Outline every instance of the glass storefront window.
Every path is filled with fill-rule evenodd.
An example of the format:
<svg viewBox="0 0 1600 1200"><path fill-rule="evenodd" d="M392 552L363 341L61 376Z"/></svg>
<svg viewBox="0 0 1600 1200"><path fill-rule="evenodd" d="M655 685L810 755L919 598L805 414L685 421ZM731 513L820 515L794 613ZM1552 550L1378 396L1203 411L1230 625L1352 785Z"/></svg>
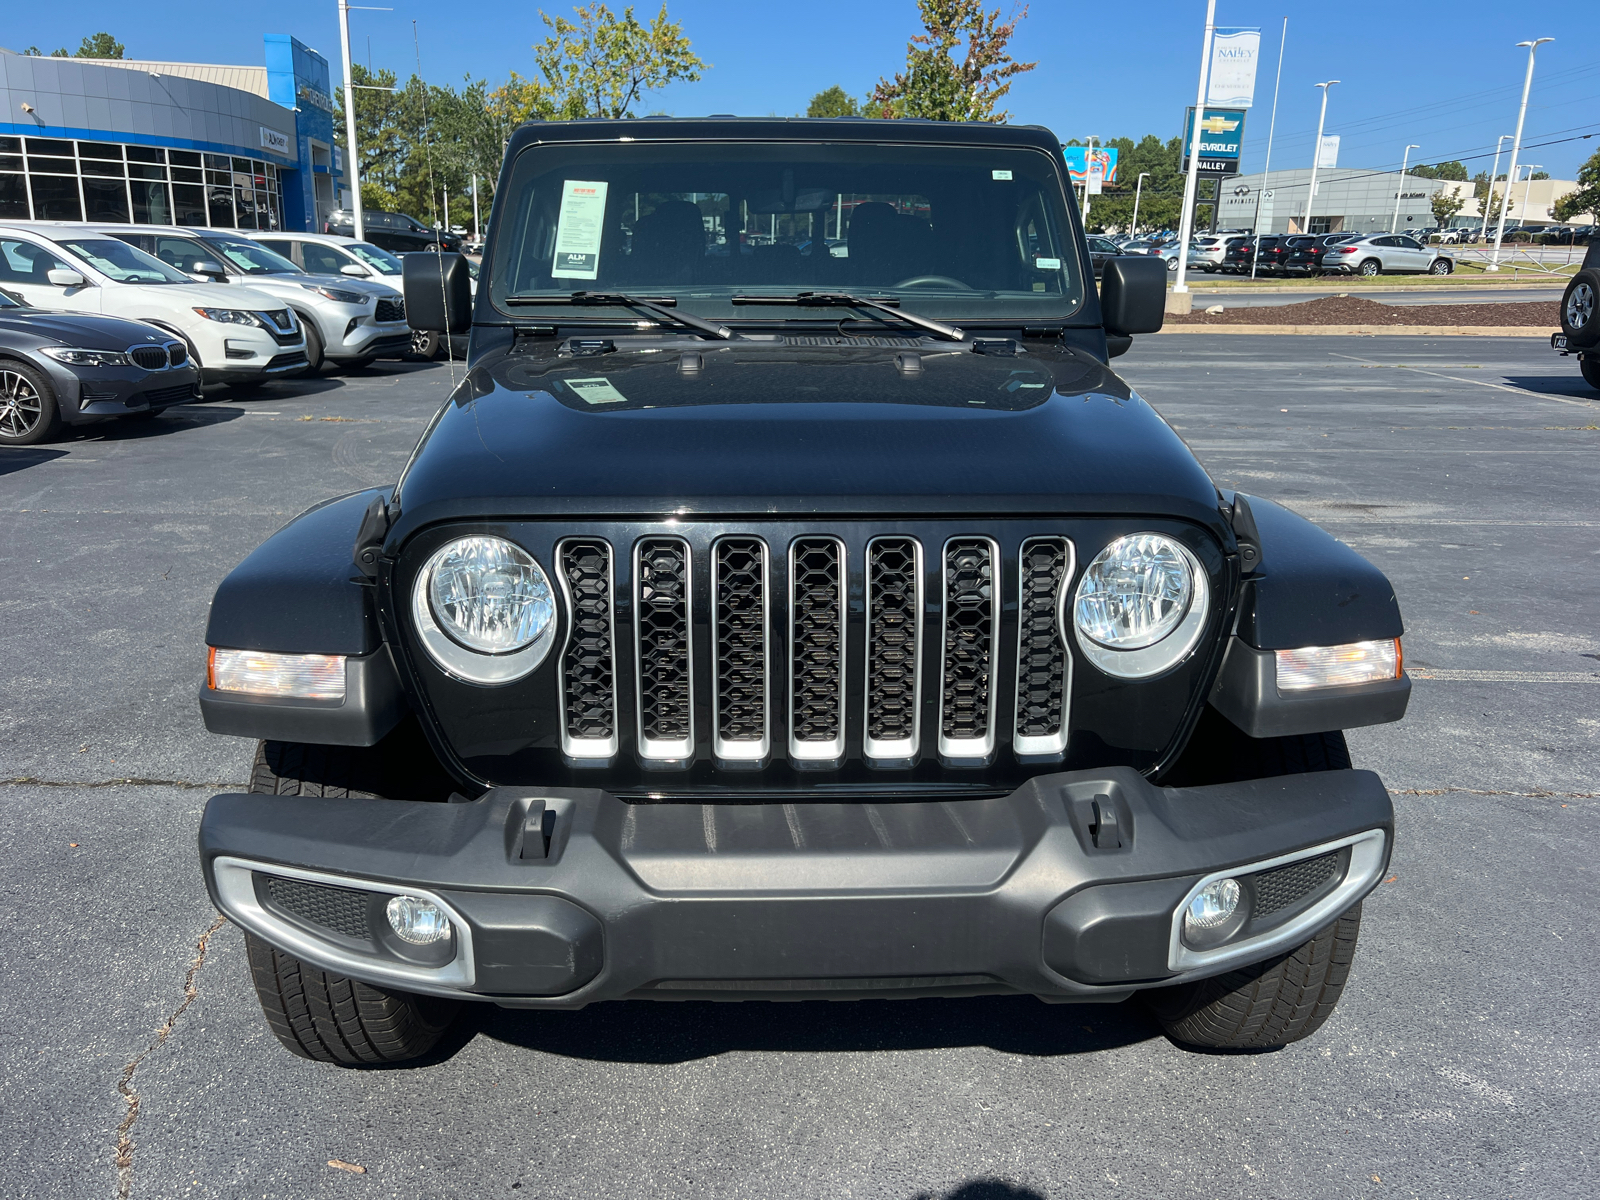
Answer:
<svg viewBox="0 0 1600 1200"><path fill-rule="evenodd" d="M231 169L231 163L228 157L208 153L204 155L204 164L206 168L215 170L226 171Z"/></svg>
<svg viewBox="0 0 1600 1200"><path fill-rule="evenodd" d="M81 171L86 176L100 176L122 178L125 173L125 166L120 162L102 161L85 159L81 161Z"/></svg>
<svg viewBox="0 0 1600 1200"><path fill-rule="evenodd" d="M202 170L175 166L171 169L171 176L174 181L198 183L203 182L203 175Z"/></svg>
<svg viewBox="0 0 1600 1200"><path fill-rule="evenodd" d="M131 161L153 163L165 163L165 151L159 148L131 146L126 147L127 158Z"/></svg>
<svg viewBox="0 0 1600 1200"><path fill-rule="evenodd" d="M123 180L84 178L83 183L83 196L87 213L86 220L124 223L130 221L127 188Z"/></svg>
<svg viewBox="0 0 1600 1200"><path fill-rule="evenodd" d="M0 171L8 171L23 172L23 159L21 155L0 154Z"/></svg>
<svg viewBox="0 0 1600 1200"><path fill-rule="evenodd" d="M236 225L234 213L233 196L230 189L218 187L207 187L207 195L209 216L206 223L215 227L230 228Z"/></svg>
<svg viewBox="0 0 1600 1200"><path fill-rule="evenodd" d="M76 159L67 158L43 157L31 154L28 157L28 165L30 173L71 174L76 174L77 170Z"/></svg>
<svg viewBox="0 0 1600 1200"><path fill-rule="evenodd" d="M133 203L133 221L139 224L170 224L174 222L166 183L144 180L134 180L129 185Z"/></svg>
<svg viewBox="0 0 1600 1200"><path fill-rule="evenodd" d="M78 181L75 177L63 176L33 175L30 180L33 205L33 220L46 220L82 221L83 216L78 187Z"/></svg>
<svg viewBox="0 0 1600 1200"><path fill-rule="evenodd" d="M25 220L29 218L29 207L24 175L16 174L0 174L0 218Z"/></svg>
<svg viewBox="0 0 1600 1200"><path fill-rule="evenodd" d="M73 141L28 137L25 142L29 154L59 155L72 156L74 152Z"/></svg>
<svg viewBox="0 0 1600 1200"><path fill-rule="evenodd" d="M22 151L22 140L20 137L6 136L0 136L0 153L7 153L20 154Z"/></svg>
<svg viewBox="0 0 1600 1200"><path fill-rule="evenodd" d="M168 158L170 163L175 166L198 167L202 166L202 156L198 153L176 150L168 150Z"/></svg>
<svg viewBox="0 0 1600 1200"><path fill-rule="evenodd" d="M79 157L83 159L96 159L122 161L124 157L122 145L79 141L78 146Z"/></svg>
<svg viewBox="0 0 1600 1200"><path fill-rule="evenodd" d="M204 188L198 185L175 183L172 187L172 195L174 208L173 224L184 226L205 226L208 222L209 216Z"/></svg>
<svg viewBox="0 0 1600 1200"><path fill-rule="evenodd" d="M130 163L128 167L129 175L134 178L157 180L164 180L166 176L166 168L162 166Z"/></svg>

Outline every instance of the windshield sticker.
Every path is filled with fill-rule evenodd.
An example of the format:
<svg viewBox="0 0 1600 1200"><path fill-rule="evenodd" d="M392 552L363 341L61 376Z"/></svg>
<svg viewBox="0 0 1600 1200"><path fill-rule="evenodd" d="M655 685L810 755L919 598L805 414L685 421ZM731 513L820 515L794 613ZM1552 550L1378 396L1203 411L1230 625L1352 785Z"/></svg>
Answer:
<svg viewBox="0 0 1600 1200"><path fill-rule="evenodd" d="M1009 181L1013 179L1012 170L996 169L992 171L992 179L998 181Z"/></svg>
<svg viewBox="0 0 1600 1200"><path fill-rule="evenodd" d="M582 399L592 405L626 402L626 398L604 377L569 379L564 382Z"/></svg>
<svg viewBox="0 0 1600 1200"><path fill-rule="evenodd" d="M1035 263L1036 269L1043 270L1058 270L1061 266L1061 260L1058 258L1037 257Z"/></svg>
<svg viewBox="0 0 1600 1200"><path fill-rule="evenodd" d="M551 273L553 277L593 280L597 278L608 183L603 181L568 181L564 183Z"/></svg>

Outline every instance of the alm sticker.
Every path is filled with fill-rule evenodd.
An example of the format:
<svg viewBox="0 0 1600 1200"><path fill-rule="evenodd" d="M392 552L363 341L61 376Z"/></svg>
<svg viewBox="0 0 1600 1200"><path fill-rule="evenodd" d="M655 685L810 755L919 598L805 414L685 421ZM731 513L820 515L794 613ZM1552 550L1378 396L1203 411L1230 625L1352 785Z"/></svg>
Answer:
<svg viewBox="0 0 1600 1200"><path fill-rule="evenodd" d="M1007 181L1012 180L1013 175L1011 170L995 169L992 172L992 179L998 181Z"/></svg>
<svg viewBox="0 0 1600 1200"><path fill-rule="evenodd" d="M1058 270L1061 266L1061 260L1058 258L1037 257L1035 263L1036 269L1043 270Z"/></svg>
<svg viewBox="0 0 1600 1200"><path fill-rule="evenodd" d="M564 382L583 400L592 405L626 402L626 397L622 394L604 377L569 379Z"/></svg>

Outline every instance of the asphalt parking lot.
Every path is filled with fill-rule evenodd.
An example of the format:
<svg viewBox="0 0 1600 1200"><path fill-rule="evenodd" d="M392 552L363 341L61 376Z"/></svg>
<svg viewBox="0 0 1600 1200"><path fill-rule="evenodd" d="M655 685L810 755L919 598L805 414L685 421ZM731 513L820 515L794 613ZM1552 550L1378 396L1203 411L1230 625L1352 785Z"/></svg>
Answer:
<svg viewBox="0 0 1600 1200"><path fill-rule="evenodd" d="M1418 680L1405 723L1351 734L1353 756L1396 790L1398 838L1391 876L1368 901L1354 979L1336 1016L1312 1039L1268 1055L1200 1055L1173 1047L1132 1007L1051 1007L1026 999L726 1005L619 1003L550 1015L478 1009L423 1067L350 1071L291 1058L265 1028L247 979L239 931L216 924L195 864L194 831L206 797L245 780L252 746L203 732L195 700L207 606L216 582L263 537L315 501L394 477L450 383L449 367L382 364L352 376L275 384L245 398L226 392L138 427L105 429L0 457L0 592L10 619L0 670L0 1116L0 1196L21 1197L834 1197L1062 1200L1067 1197L1567 1197L1600 1194L1600 975L1594 845L1600 845L1600 399L1537 340L1235 336L1142 338L1118 368L1185 436L1219 483L1276 499L1321 522L1389 572L1408 618L1407 660Z"/></svg>

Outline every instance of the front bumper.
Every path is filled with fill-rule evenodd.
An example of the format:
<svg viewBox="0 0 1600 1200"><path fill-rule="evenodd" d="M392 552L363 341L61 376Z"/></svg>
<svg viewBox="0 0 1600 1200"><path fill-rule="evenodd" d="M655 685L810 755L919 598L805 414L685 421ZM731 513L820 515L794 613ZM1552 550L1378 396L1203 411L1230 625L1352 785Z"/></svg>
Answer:
<svg viewBox="0 0 1600 1200"><path fill-rule="evenodd" d="M1127 768L1040 776L1008 796L976 801L765 805L628 804L600 790L496 787L474 802L440 804L225 794L209 800L198 840L212 902L232 920L296 957L379 986L526 1007L573 1008L601 999L780 999L1023 993L1061 1001L1118 1001L1137 989L1210 975L1284 953L1361 899L1380 880L1392 842L1393 807L1379 778L1368 771L1338 771L1189 789L1158 788ZM1177 926L1187 900L1219 873L1238 875L1252 915L1229 940L1206 950L1187 945ZM383 907L395 893L430 897L451 915L451 942L417 952L389 933Z"/></svg>
<svg viewBox="0 0 1600 1200"><path fill-rule="evenodd" d="M149 372L135 366L71 368L40 355L36 364L48 373L57 396L63 421L66 425L87 424L103 419L150 411L160 411L171 406L190 402L200 397L200 372L191 364Z"/></svg>

